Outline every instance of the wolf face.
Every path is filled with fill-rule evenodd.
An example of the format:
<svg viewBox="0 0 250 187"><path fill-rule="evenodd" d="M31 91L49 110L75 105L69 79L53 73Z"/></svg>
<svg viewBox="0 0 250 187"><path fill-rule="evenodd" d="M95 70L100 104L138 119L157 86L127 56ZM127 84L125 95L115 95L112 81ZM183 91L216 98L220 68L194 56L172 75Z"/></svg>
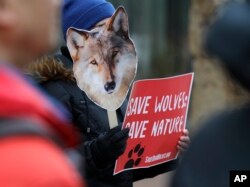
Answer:
<svg viewBox="0 0 250 187"><path fill-rule="evenodd" d="M129 88L136 74L137 64L137 60L135 48L133 43L129 36L128 21L127 15L123 7L119 7L111 18L106 19L90 31L80 30L73 28L69 28L67 35L67 45L74 63L73 66L74 75L78 85L88 96L92 100L98 105L108 110L115 110L120 107L126 96Z"/></svg>

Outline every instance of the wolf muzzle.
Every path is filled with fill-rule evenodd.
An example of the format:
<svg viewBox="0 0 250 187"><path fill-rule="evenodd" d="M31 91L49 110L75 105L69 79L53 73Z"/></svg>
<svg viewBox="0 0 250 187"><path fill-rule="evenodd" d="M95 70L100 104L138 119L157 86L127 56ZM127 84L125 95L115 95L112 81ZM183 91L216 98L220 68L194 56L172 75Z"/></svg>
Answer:
<svg viewBox="0 0 250 187"><path fill-rule="evenodd" d="M116 85L115 81L110 81L112 82L108 82L104 85L104 89L106 90L108 94L111 94L115 88L116 86Z"/></svg>

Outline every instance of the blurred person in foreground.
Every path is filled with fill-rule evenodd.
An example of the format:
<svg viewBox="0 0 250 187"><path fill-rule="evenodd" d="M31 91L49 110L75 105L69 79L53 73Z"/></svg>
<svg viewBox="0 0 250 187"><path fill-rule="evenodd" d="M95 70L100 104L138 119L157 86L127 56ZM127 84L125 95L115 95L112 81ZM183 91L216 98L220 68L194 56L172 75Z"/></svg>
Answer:
<svg viewBox="0 0 250 187"><path fill-rule="evenodd" d="M110 125L108 120L107 111L97 105L87 97L86 93L80 90L76 83L72 70L73 63L67 47L61 47L62 55L40 59L33 67L33 74L40 83L44 90L62 102L72 114L72 120L77 126L82 135L85 140L78 148L79 152L86 158L86 179L90 187L102 186L103 187L129 187L133 186L133 182L138 180L155 176L176 168L178 160L171 161L152 168L126 171L113 176L113 172L116 159L124 152L128 136L128 129L121 130L121 125L123 121L126 109L127 102L125 101L121 107L116 110L117 115L120 125L110 130ZM89 30L94 29L106 36L111 33L119 44L132 43L129 37L128 24L128 20L126 12L120 8L119 12L115 12L113 5L103 0L65 0L63 11L63 32L65 39L68 28L73 27L79 29ZM188 131L185 130L178 145L178 150L185 150L188 146L189 142ZM117 24L118 32L114 30L112 23ZM101 50L111 51L112 49L105 48ZM77 40L72 42L78 47ZM106 29L108 24L111 29ZM115 55L119 56L119 50ZM97 52L93 56L98 56Z"/></svg>
<svg viewBox="0 0 250 187"><path fill-rule="evenodd" d="M189 149L184 156L179 168L176 173L173 180L173 187L208 187L215 186L220 187L229 186L229 182L230 170L250 170L250 150L249 146L250 138L250 101L244 105L236 109L228 110L205 123L205 125L193 140ZM233 79L243 86L249 93L250 89L250 4L238 3L230 3L222 9L218 17L211 27L206 38L205 47L210 54L219 58Z"/></svg>
<svg viewBox="0 0 250 187"><path fill-rule="evenodd" d="M56 45L60 17L61 0L1 0L0 3L0 167L0 186L7 187L13 186L26 187L47 187L51 186L70 187L79 187L84 186L82 180L73 165L64 153L64 149L72 146L77 143L73 129L63 113L56 108L44 95L30 84L21 74L20 69L25 69L28 63L43 54L54 49Z"/></svg>

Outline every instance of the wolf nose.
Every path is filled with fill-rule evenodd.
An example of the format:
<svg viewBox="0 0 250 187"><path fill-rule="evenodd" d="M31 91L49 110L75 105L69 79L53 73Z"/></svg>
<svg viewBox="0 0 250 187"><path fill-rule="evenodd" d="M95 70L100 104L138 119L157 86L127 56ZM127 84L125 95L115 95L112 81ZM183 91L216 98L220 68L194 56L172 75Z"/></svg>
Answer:
<svg viewBox="0 0 250 187"><path fill-rule="evenodd" d="M113 81L111 82L107 82L104 87L105 89L108 93L112 93L112 92L115 88L116 87L116 83Z"/></svg>

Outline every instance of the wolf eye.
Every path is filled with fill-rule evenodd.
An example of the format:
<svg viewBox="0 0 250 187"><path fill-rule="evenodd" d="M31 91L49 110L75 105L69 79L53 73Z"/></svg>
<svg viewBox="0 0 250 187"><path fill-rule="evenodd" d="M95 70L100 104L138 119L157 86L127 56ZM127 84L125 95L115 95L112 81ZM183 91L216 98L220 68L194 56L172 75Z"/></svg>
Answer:
<svg viewBox="0 0 250 187"><path fill-rule="evenodd" d="M116 50L112 52L112 58L113 58L117 55L119 51L117 50Z"/></svg>
<svg viewBox="0 0 250 187"><path fill-rule="evenodd" d="M93 65L98 65L96 61L97 60L93 60L89 63Z"/></svg>

